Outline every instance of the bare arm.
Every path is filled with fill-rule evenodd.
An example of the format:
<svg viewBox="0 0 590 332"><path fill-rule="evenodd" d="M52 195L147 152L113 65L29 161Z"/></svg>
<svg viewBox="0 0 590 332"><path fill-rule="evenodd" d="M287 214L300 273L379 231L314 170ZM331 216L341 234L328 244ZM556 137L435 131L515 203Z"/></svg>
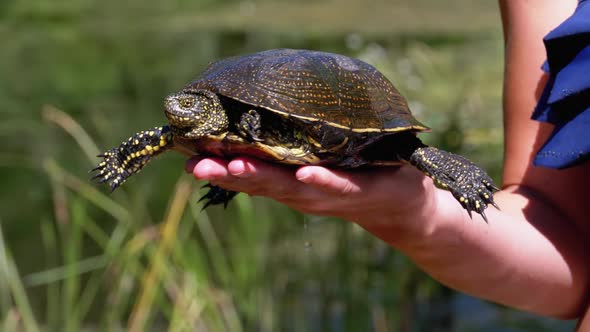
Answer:
<svg viewBox="0 0 590 332"><path fill-rule="evenodd" d="M590 278L590 266L586 256L588 239L575 225L583 225L583 196L575 197L590 181L588 169L562 172L537 169L530 166L530 157L539 132L539 126L529 119L535 100L535 93L541 74L539 67L544 57L541 36L572 12L575 1L561 2L557 5L550 1L512 1L501 2L505 20L508 62L505 91L506 133L505 188L495 197L502 210L487 209L489 225L476 215L472 221L449 193L435 188L430 180L411 167L364 172L340 172L312 166L302 167L294 174L290 170L258 161L241 158L229 162L216 159L192 160L187 163L187 170L200 179L206 179L225 188L257 195L269 196L303 212L337 216L354 222L408 255L423 269L445 284L473 295L541 314L560 317L573 317L580 314ZM531 27L526 20L540 20Z"/></svg>
<svg viewBox="0 0 590 332"><path fill-rule="evenodd" d="M530 166L532 157L552 131L549 125L529 120L532 110L547 78L539 68L545 59L545 52L541 38L549 31L572 13L576 4L575 0L561 1L557 2L549 0L524 1L500 1L502 11L506 44L506 63L504 95L505 161L503 187L524 186L540 195L549 202L559 207L568 218L577 222L587 236L590 236L590 224L586 211L579 208L588 202L586 194L590 176L589 165L560 171Z"/></svg>

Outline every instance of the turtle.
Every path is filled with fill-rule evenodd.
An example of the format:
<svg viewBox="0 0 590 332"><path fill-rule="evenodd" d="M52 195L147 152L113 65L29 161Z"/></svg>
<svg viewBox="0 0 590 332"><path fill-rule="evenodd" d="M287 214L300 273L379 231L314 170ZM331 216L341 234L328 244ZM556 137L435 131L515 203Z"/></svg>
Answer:
<svg viewBox="0 0 590 332"><path fill-rule="evenodd" d="M167 151L176 150L186 155L216 156L225 158L248 156L281 164L296 165L322 165L330 168L345 169L412 165L432 179L438 188L450 191L471 217L473 210L487 220L484 211L490 203L497 208L492 196L498 189L484 170L462 156L426 145L418 138L417 133L429 131L428 127L414 118L405 99L388 79L374 67L358 59L326 52L295 49L274 49L251 54L227 58L211 64L194 80L179 91L164 98L164 113L169 123L136 133L118 146L100 155L101 161L93 171L98 182L107 183L113 191L158 155ZM204 207L220 204L226 205L237 193L208 183L209 191L201 198L206 200Z"/></svg>

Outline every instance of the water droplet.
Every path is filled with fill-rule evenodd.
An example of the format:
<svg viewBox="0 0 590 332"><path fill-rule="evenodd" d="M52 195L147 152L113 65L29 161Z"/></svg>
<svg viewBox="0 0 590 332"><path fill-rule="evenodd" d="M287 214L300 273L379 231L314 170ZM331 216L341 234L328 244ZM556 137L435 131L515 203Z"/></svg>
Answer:
<svg viewBox="0 0 590 332"><path fill-rule="evenodd" d="M309 226L309 222L308 218L310 218L306 215L303 215L304 220L303 221L303 234L302 234L304 242L304 247L306 251L310 251L312 247L313 246L311 241L309 239L309 232L308 230Z"/></svg>

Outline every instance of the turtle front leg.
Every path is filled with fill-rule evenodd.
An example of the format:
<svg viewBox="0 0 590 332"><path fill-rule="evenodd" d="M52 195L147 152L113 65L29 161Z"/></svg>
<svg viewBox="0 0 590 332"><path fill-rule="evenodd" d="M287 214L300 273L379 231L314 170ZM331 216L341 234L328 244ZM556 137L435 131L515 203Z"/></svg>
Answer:
<svg viewBox="0 0 590 332"><path fill-rule="evenodd" d="M242 114L238 125L238 129L241 135L246 138L250 140L259 142L264 140L260 136L262 132L261 127L261 116L256 110L250 110Z"/></svg>
<svg viewBox="0 0 590 332"><path fill-rule="evenodd" d="M415 150L409 159L410 163L434 180L435 185L440 188L450 191L453 195L468 212L471 217L471 210L479 213L487 223L487 218L484 211L489 203L498 209L498 207L493 199L493 192L500 190L493 183L491 179L484 170L465 158L454 154L431 147L422 147Z"/></svg>
<svg viewBox="0 0 590 332"><path fill-rule="evenodd" d="M136 133L117 147L99 155L103 160L92 170L95 174L92 179L102 183L107 183L113 191L128 179L132 175L138 172L154 157L170 149L173 145L173 135L171 129L167 126L154 128Z"/></svg>

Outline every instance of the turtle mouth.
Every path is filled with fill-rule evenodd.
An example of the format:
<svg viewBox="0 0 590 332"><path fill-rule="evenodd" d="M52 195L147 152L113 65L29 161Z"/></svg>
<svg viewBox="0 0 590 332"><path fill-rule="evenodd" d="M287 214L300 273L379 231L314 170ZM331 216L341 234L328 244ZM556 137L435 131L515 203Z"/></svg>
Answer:
<svg viewBox="0 0 590 332"><path fill-rule="evenodd" d="M184 137L189 133L190 133L192 128L190 127L179 127L175 125L171 124L170 127L171 130L173 134L177 137Z"/></svg>
<svg viewBox="0 0 590 332"><path fill-rule="evenodd" d="M180 114L172 113L167 110L165 110L165 114L168 119L170 124L175 127L184 128L192 127L197 123L191 118L190 114Z"/></svg>

